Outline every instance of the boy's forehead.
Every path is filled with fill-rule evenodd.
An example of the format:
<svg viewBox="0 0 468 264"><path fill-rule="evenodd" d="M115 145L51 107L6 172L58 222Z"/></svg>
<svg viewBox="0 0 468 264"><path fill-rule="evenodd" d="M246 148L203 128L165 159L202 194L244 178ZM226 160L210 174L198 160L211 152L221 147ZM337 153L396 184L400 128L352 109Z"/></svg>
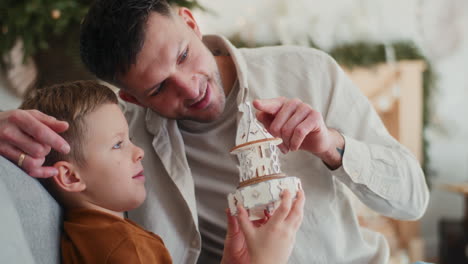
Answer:
<svg viewBox="0 0 468 264"><path fill-rule="evenodd" d="M86 115L84 119L85 130L89 132L89 136L107 136L119 134L125 134L128 130L128 125L126 120L120 107L116 104L105 104L98 107L93 111Z"/></svg>

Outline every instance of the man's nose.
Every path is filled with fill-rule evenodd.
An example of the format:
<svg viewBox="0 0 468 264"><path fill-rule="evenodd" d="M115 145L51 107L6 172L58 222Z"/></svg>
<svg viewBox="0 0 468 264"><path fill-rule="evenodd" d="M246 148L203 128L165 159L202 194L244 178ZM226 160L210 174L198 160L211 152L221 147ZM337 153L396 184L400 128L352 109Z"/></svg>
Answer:
<svg viewBox="0 0 468 264"><path fill-rule="evenodd" d="M172 81L173 85L174 85L179 97L181 97L185 99L194 99L198 97L200 92L198 80L196 76L197 75L192 75L181 73L180 73L173 76Z"/></svg>

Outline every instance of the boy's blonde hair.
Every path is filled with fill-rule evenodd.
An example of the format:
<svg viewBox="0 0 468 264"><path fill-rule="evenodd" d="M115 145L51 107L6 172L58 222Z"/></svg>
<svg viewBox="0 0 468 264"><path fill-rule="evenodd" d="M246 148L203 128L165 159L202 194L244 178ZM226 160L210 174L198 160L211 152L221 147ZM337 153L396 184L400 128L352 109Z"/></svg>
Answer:
<svg viewBox="0 0 468 264"><path fill-rule="evenodd" d="M69 128L64 132L60 134L69 144L71 148L70 153L66 155L53 150L46 156L44 166L51 166L59 161L75 161L79 167L86 164L85 159L85 153L83 153L83 148L87 126L84 122L84 118L100 106L106 104L118 104L118 99L114 92L106 86L100 84L96 81L88 81L77 81L60 84L49 87L36 90L27 96L19 108L24 109L36 109L59 120L68 122Z"/></svg>

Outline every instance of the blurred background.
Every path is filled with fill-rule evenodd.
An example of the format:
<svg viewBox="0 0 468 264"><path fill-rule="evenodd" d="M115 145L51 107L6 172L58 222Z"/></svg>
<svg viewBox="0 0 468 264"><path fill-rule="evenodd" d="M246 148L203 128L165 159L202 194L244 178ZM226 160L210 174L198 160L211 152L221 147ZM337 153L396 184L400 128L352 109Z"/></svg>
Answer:
<svg viewBox="0 0 468 264"><path fill-rule="evenodd" d="M431 200L427 212L420 221L412 222L395 221L376 215L355 200L361 225L382 232L387 238L392 250L392 263L409 263L416 260L425 260L440 263L468 263L468 220L465 199L468 181L468 105L465 101L468 95L468 0L327 0L258 0L216 1L200 0L196 1L172 1L176 4L192 8L203 34L223 34L239 47L255 47L269 45L302 45L320 49L332 55L369 98L381 116L392 135L413 151L423 167L431 190ZM30 89L68 80L93 78L81 65L77 51L79 23L92 0L50 0L3 0L0 4L0 51L2 58L0 77L0 110L14 109L20 104L22 96Z"/></svg>

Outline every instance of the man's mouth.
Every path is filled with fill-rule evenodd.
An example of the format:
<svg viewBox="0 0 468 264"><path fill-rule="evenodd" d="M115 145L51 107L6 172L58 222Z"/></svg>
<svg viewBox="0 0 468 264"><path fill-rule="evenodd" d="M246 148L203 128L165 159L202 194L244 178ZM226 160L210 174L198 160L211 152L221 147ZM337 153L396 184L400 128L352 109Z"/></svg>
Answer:
<svg viewBox="0 0 468 264"><path fill-rule="evenodd" d="M206 87L206 88L202 96L195 102L188 107L196 110L205 108L208 104L210 100L210 97L211 93L209 87L210 89L210 85L208 81Z"/></svg>

